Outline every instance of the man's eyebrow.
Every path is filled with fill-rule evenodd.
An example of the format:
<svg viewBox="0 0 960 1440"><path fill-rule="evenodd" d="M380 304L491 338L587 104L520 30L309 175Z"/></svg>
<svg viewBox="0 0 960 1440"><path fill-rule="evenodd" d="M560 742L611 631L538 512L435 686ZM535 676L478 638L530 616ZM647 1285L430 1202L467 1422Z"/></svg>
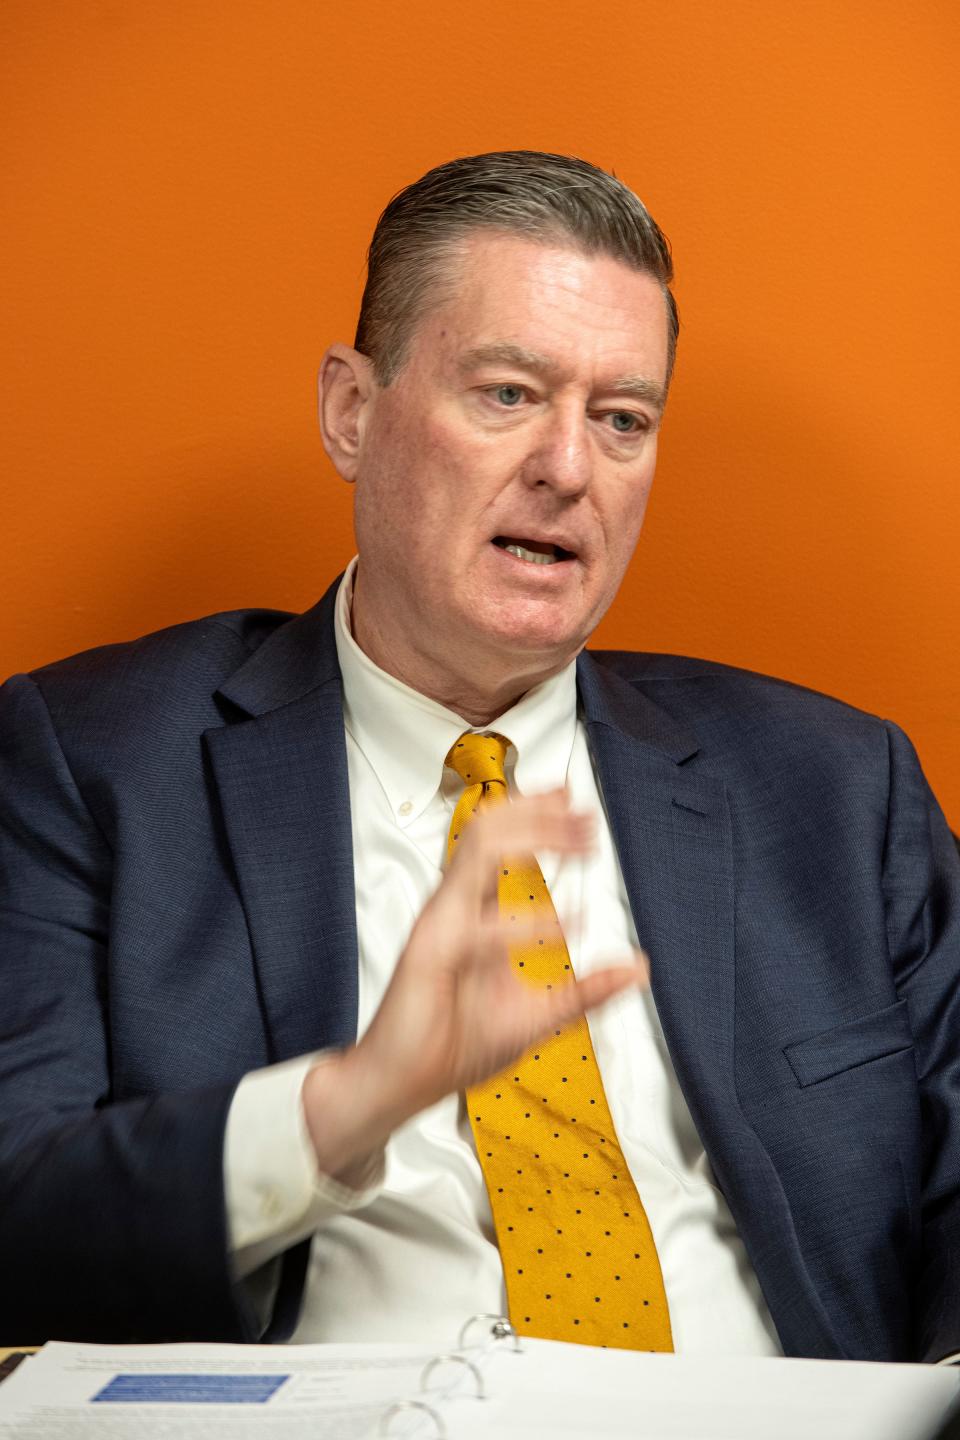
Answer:
<svg viewBox="0 0 960 1440"><path fill-rule="evenodd" d="M645 401L660 411L664 409L665 402L664 386L645 377L637 375L624 377L611 383L607 388L610 393L628 396Z"/></svg>
<svg viewBox="0 0 960 1440"><path fill-rule="evenodd" d="M463 373L484 364L499 364L514 365L531 371L549 374L558 373L559 367L547 356L511 342L498 342L476 347L463 353L458 360L458 369Z"/></svg>
<svg viewBox="0 0 960 1440"><path fill-rule="evenodd" d="M476 347L465 352L458 358L457 369L463 374L483 365L511 365L550 377L556 377L562 370L550 357L511 342L497 342ZM619 378L604 388L608 393L627 396L649 403L659 411L663 410L665 402L664 386L644 376L634 375Z"/></svg>

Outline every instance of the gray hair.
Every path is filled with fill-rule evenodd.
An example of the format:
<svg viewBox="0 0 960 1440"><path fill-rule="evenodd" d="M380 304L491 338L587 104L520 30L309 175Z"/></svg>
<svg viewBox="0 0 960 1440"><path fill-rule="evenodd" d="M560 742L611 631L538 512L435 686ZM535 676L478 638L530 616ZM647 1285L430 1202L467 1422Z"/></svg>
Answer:
<svg viewBox="0 0 960 1440"><path fill-rule="evenodd" d="M518 234L542 243L571 243L588 254L605 254L658 281L665 297L668 331L667 385L673 368L679 325L677 306L669 287L674 272L668 241L639 198L617 178L580 158L520 149L463 157L439 165L392 197L379 219L368 250L368 276L361 303L355 348L372 360L375 379L382 387L390 384L403 367L418 322L449 295L460 244L469 234L483 228Z"/></svg>

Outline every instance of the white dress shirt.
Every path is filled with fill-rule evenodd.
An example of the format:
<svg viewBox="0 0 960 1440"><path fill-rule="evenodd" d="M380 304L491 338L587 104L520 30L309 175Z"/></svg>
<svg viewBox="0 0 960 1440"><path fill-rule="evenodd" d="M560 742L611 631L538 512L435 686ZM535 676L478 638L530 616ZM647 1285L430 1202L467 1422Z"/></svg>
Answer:
<svg viewBox="0 0 960 1440"><path fill-rule="evenodd" d="M299 1098L303 1078L315 1056L250 1073L239 1085L228 1120L225 1157L227 1205L235 1269L262 1304L268 1300L274 1268L266 1263L297 1240L314 1235L303 1311L294 1341L417 1341L438 1346L451 1345L464 1319L478 1311L505 1313L505 1289L490 1208L462 1097L451 1096L414 1118L392 1136L384 1157L373 1157L363 1191L349 1190L318 1173ZM780 1354L779 1342L757 1281L684 1102L649 992L632 990L588 1018L596 1055L620 1143L649 1219L661 1262L677 1352ZM456 715L376 667L352 639L350 621L354 560L337 597L336 640L343 681L359 940L359 1035L374 1016L415 919L440 881L450 820L463 783L443 763L452 742L469 726ZM598 847L584 857L537 856L561 919L574 919L569 953L579 976L620 957L639 943L577 706L574 663L524 697L488 727L512 742L505 765L510 788L526 795L568 784L575 807L598 815Z"/></svg>

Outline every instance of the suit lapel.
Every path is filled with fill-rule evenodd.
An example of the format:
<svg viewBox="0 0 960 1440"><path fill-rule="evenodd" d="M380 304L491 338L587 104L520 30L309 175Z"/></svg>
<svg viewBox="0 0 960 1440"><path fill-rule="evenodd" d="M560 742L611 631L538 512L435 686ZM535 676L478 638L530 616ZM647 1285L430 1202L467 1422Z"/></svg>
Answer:
<svg viewBox="0 0 960 1440"><path fill-rule="evenodd" d="M206 733L205 740L251 935L272 1056L275 1060L355 1039L357 1014L357 944L350 812L341 683L332 633L336 583L316 608L277 629L217 693L235 709L235 722Z"/></svg>
<svg viewBox="0 0 960 1440"><path fill-rule="evenodd" d="M590 742L640 941L651 957L651 984L673 1061L699 1131L713 1134L725 1128L734 1091L733 1050L734 983L733 892L730 820L722 781L681 765L697 754L697 740L619 676L601 668L590 656L583 656L579 668L580 693Z"/></svg>
<svg viewBox="0 0 960 1440"><path fill-rule="evenodd" d="M732 825L725 783L698 760L697 738L631 684L584 652L578 664L578 687L591 749L640 942L650 956L652 993L684 1098L762 1286L787 1353L832 1356L843 1353L826 1313L809 1279L779 1177L739 1105L735 1070L736 964Z"/></svg>

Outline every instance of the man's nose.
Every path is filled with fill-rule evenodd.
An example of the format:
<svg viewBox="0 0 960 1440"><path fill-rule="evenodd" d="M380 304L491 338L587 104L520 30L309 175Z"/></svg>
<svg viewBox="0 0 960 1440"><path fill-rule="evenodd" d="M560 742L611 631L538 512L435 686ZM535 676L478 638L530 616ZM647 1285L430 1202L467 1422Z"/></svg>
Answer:
<svg viewBox="0 0 960 1440"><path fill-rule="evenodd" d="M546 486L566 497L574 497L584 492L590 484L593 462L587 417L582 411L555 412L544 418L543 427L524 467L523 478L530 487Z"/></svg>

